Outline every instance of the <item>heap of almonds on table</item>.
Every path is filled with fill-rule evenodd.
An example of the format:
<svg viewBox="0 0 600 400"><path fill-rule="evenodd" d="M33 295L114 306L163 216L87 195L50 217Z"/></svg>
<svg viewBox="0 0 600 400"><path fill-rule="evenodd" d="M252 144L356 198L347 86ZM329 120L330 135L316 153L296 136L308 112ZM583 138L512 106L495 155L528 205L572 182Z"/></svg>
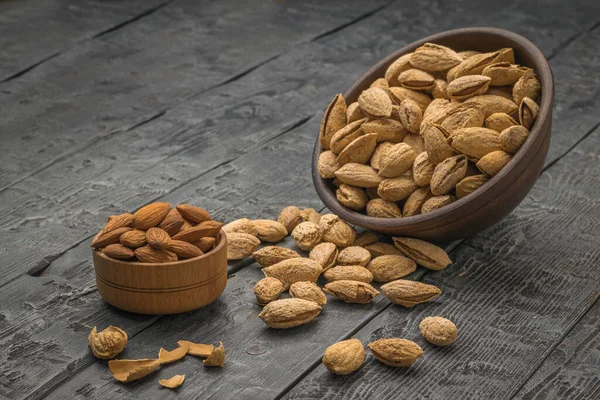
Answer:
<svg viewBox="0 0 600 400"><path fill-rule="evenodd" d="M532 69L515 64L514 52L510 47L487 53L468 51L456 52L448 47L427 43L411 53L401 56L390 65L384 76L374 81L369 88L361 93L357 101L348 105L342 95L337 95L327 108L320 129L320 142L323 150L319 157L318 168L321 177L332 181L337 188L336 197L342 205L373 217L390 218L415 215L434 211L472 193L501 171L525 141L539 111L537 100L541 92L541 85Z"/></svg>
<svg viewBox="0 0 600 400"><path fill-rule="evenodd" d="M259 316L269 328L281 329L297 327L315 319L327 303L326 293L348 303L366 304L381 293L372 283L382 283L381 290L390 301L405 307L410 307L433 300L441 294L441 290L435 286L401 278L415 271L418 264L434 271L446 268L451 262L445 251L437 246L418 239L399 237L392 238L393 244L380 241L375 233L368 231L358 234L355 229L333 214L320 214L313 209L301 209L295 206L288 206L282 210L277 221L239 219L222 226L228 237L228 259L237 260L252 257L261 267L265 278L256 283L254 290L258 304L264 307ZM399 367L412 365L424 352L414 341L398 338L384 338L367 345L375 358L387 365ZM359 368L365 360L364 346L357 338L336 343L328 348L323 357L323 364L334 374L348 374ZM450 320L440 317L427 317L418 326L424 338L431 343L441 346L453 344L457 334L456 326ZM275 243L284 239L289 231L299 251L270 244L258 249L261 242ZM322 289L317 282L322 275L327 282ZM279 298L287 290L290 298Z"/></svg>

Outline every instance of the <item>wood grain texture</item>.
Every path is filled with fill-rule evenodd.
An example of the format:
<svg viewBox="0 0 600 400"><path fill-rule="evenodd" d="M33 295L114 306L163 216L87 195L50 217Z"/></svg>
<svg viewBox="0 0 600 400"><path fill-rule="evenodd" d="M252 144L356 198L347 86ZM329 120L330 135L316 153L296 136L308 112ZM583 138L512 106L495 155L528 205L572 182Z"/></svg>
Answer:
<svg viewBox="0 0 600 400"><path fill-rule="evenodd" d="M600 303L597 292L595 297L591 298L590 302L595 301L593 306L553 351L517 394L515 398L519 399L538 400L550 398L587 399L595 399L600 398L600 377L598 373L600 366Z"/></svg>
<svg viewBox="0 0 600 400"><path fill-rule="evenodd" d="M0 189L10 185L87 147L92 143L114 135L126 134L128 128L155 117L169 108L193 96L241 76L299 44L308 42L385 5L390 0L378 0L361 7L339 7L329 2L301 3L265 2L260 0L222 2L181 0L169 4L156 12L95 40L83 42L18 79L3 84L0 93L0 107L8 117L0 122L3 156L0 162Z"/></svg>
<svg viewBox="0 0 600 400"><path fill-rule="evenodd" d="M85 0L74 3L52 0L40 2L28 0L0 2L0 71L0 82L15 78L47 60L55 57L65 50L77 43L117 28L152 12L166 4L167 0L133 0L113 2L102 2Z"/></svg>
<svg viewBox="0 0 600 400"><path fill-rule="evenodd" d="M355 336L366 343L385 337L402 337L414 340L424 348L425 355L412 367L407 369L391 369L380 364L371 357L357 374L340 379L331 376L321 365L284 397L290 399L325 398L420 398L437 399L460 398L509 398L515 395L561 340L577 323L597 298L600 281L596 268L600 255L596 225L600 220L600 205L596 177L600 170L595 160L600 147L600 128L565 157L543 173L530 194L515 213L493 228L464 242L453 254L453 264L444 271L426 274L423 282L439 286L444 293L434 303L409 310L392 305L370 322ZM419 334L418 325L423 318L432 315L444 316L455 322L460 335L455 345L445 348L437 348L426 343ZM580 391L596 391L596 380L582 380ZM597 372L600 358L591 359Z"/></svg>

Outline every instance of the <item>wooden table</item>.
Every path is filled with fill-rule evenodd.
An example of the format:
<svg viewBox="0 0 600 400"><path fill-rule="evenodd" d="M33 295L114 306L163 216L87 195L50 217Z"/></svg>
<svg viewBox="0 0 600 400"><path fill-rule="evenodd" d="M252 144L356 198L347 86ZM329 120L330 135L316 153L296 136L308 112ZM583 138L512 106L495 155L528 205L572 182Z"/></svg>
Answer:
<svg viewBox="0 0 600 400"><path fill-rule="evenodd" d="M600 3L586 0L506 1L495 2L414 0L396 1L247 1L145 0L110 1L13 0L0 2L0 352L0 398L94 398L311 399L315 398L432 399L596 399L600 398L600 230L600 114ZM512 215L490 230L450 247L453 265L442 272L417 271L411 278L440 286L445 294L433 303L408 310L391 304L381 295L370 305L351 305L330 299L321 316L309 325L285 331L268 330L259 318L252 289L262 272L249 261L230 265L229 283L219 301L204 309L176 316L143 316L122 312L103 303L96 290L89 243L108 215L129 211L156 200L203 205L223 222L239 218L275 218L286 204L323 209L310 180L310 155L325 105L373 63L404 44L432 33L458 27L490 25L522 33L539 46L549 59L556 78L556 101L553 137L545 171L528 197ZM105 362L94 358L87 347L87 334L94 325L102 328L111 324L124 328L131 337L124 358L155 357L160 347L174 348L178 339L225 344L227 359L225 369L206 369L193 356L126 386L113 380ZM410 369L387 368L369 356L363 368L347 378L330 375L319 361L327 345L353 336L366 342L389 336L412 338L425 347L425 355ZM459 340L450 348L432 348L418 336L418 322L427 315L446 315L459 326ZM185 372L187 381L177 392L159 388L157 380Z"/></svg>

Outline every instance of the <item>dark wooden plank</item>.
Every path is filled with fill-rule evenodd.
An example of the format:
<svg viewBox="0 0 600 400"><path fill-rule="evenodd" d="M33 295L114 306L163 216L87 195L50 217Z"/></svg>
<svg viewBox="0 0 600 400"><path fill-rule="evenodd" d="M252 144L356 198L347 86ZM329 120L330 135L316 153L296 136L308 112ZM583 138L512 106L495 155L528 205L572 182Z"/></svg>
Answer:
<svg viewBox="0 0 600 400"><path fill-rule="evenodd" d="M594 297L590 298L590 302L596 302L566 337L552 352L535 373L517 394L515 398L532 400L553 398L574 399L595 399L600 398L600 377L598 373L600 369L600 302L598 302L598 291Z"/></svg>
<svg viewBox="0 0 600 400"><path fill-rule="evenodd" d="M241 154L249 143L238 139L238 134L256 144L282 131L272 128L276 125L292 126L307 116L320 112L333 93L350 84L357 71L363 71L376 60L407 41L425 34L425 28L409 29L406 24L398 24L399 18L410 18L397 9L392 7L370 17L348 32L337 32L316 42L306 44L234 82L197 98L136 129L125 132L109 133L105 140L86 144L82 151L60 160L0 194L0 224L17 254L10 253L0 254L0 285L26 271L39 272L53 259L92 233L109 212L135 209L151 199L168 192L208 170ZM559 76L564 86L578 82L580 74L589 73L590 66L581 64L576 71L574 65ZM449 25L463 18L459 11L448 9L434 9L438 14L447 16ZM566 109L580 100L576 91L564 98ZM561 148L577 140L577 136L561 134ZM265 119L270 128L264 131L246 121L251 117L258 125ZM548 38L539 37L542 47L555 48L562 42L546 45ZM592 124L591 117L582 118L575 123L586 127ZM558 118L555 131L561 132L563 120ZM584 110L592 109L598 100L593 100ZM561 57L555 60L559 64L568 58ZM34 250L30 251L32 241L36 243ZM404 41L392 40L401 36Z"/></svg>
<svg viewBox="0 0 600 400"><path fill-rule="evenodd" d="M20 78L3 84L0 93L0 107L6 117L0 123L3 156L0 162L0 189L19 181L41 169L85 149L92 143L115 134L124 134L129 126L152 117L188 98L245 74L262 64L291 49L295 45L306 42L357 19L387 4L390 0L378 0L359 7L342 7L330 2L296 3L254 1L208 1L182 0L170 4L156 12L95 40L83 42Z"/></svg>
<svg viewBox="0 0 600 400"><path fill-rule="evenodd" d="M435 303L413 309L391 306L374 319L355 336L366 343L384 337L404 337L414 340L424 348L425 354L414 367L407 369L388 369L370 357L364 367L354 375L343 378L332 377L322 365L318 367L284 398L423 398L436 399L459 398L511 398L584 314L597 298L600 281L596 268L600 255L596 225L599 221L598 185L594 183L600 170L595 160L600 147L599 128L566 156L543 173L529 196L513 214L491 229L463 243L454 253L452 266L443 271L427 274L423 281L441 287L444 293ZM418 325L423 318L432 315L447 316L459 327L459 339L452 347L436 348L419 337ZM596 370L600 368L596 358Z"/></svg>
<svg viewBox="0 0 600 400"><path fill-rule="evenodd" d="M114 2L102 2L86 0L75 3L52 0L42 2L27 0L23 1L0 1L0 73L0 82L16 78L49 59L53 58L76 43L117 28L151 13L168 3L166 0L133 0Z"/></svg>

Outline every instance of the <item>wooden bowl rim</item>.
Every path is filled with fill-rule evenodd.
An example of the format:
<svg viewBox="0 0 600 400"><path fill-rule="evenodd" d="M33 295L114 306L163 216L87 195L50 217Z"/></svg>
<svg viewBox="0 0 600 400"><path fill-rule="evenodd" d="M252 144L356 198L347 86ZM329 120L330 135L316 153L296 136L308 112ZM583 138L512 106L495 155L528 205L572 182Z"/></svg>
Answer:
<svg viewBox="0 0 600 400"><path fill-rule="evenodd" d="M126 266L143 267L169 267L178 266L195 261L201 261L212 256L223 249L227 242L226 233L221 229L219 233L219 240L217 246L212 250L197 257L188 259L179 260L174 262L162 263L146 263L137 261L133 261L121 260L117 259L107 256L100 251L94 248L94 250L98 256L103 258L114 263L121 264Z"/></svg>
<svg viewBox="0 0 600 400"><path fill-rule="evenodd" d="M358 78L343 94L345 99L376 71L384 65L428 42L435 43L441 39L446 39L457 36L484 34L491 36L498 36L519 44L531 57L536 62L535 72L542 86L542 91L538 116L524 144L503 169L483 186L476 191L446 206L428 213L405 217L391 218L381 218L371 217L345 207L338 202L334 192L329 188L328 183L318 174L318 159L322 150L318 136L314 148L312 168L313 182L319 196L331 212L341 217L345 220L360 226L375 226L381 228L391 228L406 227L425 223L429 229L450 223L445 219L440 217L446 216L475 202L478 198L495 189L495 185L519 165L529 165L533 151L533 146L541 143L546 135L550 135L550 129L542 131L542 121L546 121L550 117L554 94L554 85L552 72L547 60L539 48L526 38L516 33L503 29L487 27L472 27L444 31L413 42L386 56ZM487 202L471 209L473 212L484 206Z"/></svg>

